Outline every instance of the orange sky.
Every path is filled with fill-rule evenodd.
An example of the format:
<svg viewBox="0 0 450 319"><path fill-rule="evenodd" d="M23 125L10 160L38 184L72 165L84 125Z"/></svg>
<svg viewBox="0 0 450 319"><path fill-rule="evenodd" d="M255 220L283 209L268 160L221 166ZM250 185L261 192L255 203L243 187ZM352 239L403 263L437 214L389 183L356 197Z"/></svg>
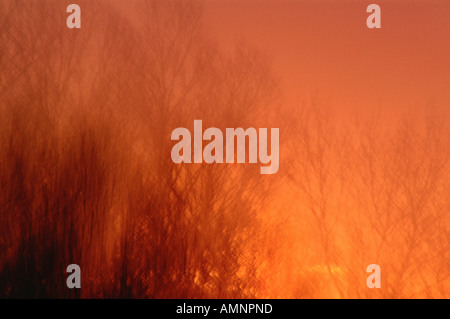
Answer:
<svg viewBox="0 0 450 319"><path fill-rule="evenodd" d="M414 110L432 102L445 107L450 106L450 1L442 0L374 1L354 0L332 1L268 0L203 0L205 7L205 25L212 37L222 44L225 49L236 39L242 37L262 51L271 59L274 69L281 78L283 88L288 97L298 96L302 99L316 92L336 105L367 108L380 106L388 110ZM378 3L381 7L382 29L369 30L366 25L366 6L371 3Z"/></svg>

